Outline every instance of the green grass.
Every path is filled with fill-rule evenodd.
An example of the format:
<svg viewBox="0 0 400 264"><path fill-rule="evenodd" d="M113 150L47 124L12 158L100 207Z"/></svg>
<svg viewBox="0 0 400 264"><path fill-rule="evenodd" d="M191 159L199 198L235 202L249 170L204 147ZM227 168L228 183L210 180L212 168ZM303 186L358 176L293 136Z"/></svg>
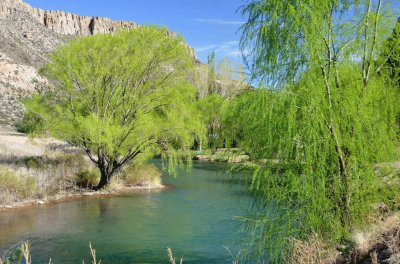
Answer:
<svg viewBox="0 0 400 264"><path fill-rule="evenodd" d="M161 174L157 167L152 164L141 164L139 165L135 164L128 167L123 171L122 176L123 179L127 185L131 185L131 186L149 183L151 184L158 185L161 183Z"/></svg>
<svg viewBox="0 0 400 264"><path fill-rule="evenodd" d="M84 169L76 173L76 181L77 185L82 187L89 188L93 188L97 185L100 180L100 175L98 171L99 170L86 169Z"/></svg>
<svg viewBox="0 0 400 264"><path fill-rule="evenodd" d="M6 203L10 201L17 201L22 199L33 198L37 193L37 188L36 179L33 177L20 175L5 167L0 167L0 204Z"/></svg>

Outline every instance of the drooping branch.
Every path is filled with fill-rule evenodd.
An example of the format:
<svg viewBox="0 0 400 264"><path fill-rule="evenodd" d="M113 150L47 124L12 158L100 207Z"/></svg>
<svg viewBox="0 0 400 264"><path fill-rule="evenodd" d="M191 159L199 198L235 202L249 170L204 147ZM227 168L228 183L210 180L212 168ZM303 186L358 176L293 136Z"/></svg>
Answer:
<svg viewBox="0 0 400 264"><path fill-rule="evenodd" d="M371 66L373 58L373 54L375 50L376 42L378 31L378 22L380 14L381 4L382 4L382 0L379 0L378 2L378 6L376 11L374 23L374 29L372 42L370 50L369 57L367 63L367 67L366 74L364 77L364 91L368 85L369 79L371 68Z"/></svg>
<svg viewBox="0 0 400 264"><path fill-rule="evenodd" d="M367 63L368 57L367 59L368 49L368 39L369 21L369 17L371 8L372 0L369 0L365 18L364 29L364 46L363 50L362 69L362 74L364 82L364 86L366 86L365 79L366 81L367 71Z"/></svg>

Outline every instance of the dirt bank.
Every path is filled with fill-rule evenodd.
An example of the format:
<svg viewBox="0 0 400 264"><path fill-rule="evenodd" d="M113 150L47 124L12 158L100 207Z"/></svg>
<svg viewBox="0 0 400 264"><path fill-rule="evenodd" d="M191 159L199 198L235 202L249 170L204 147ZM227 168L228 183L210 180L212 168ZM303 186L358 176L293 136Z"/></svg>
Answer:
<svg viewBox="0 0 400 264"><path fill-rule="evenodd" d="M159 184L155 185L137 186L119 186L115 188L109 190L101 191L96 191L84 190L80 192L63 193L41 199L28 199L23 201L12 203L5 205L0 205L0 213L5 211L19 209L41 206L49 204L76 200L87 199L92 199L125 195L131 193L157 192L169 187Z"/></svg>

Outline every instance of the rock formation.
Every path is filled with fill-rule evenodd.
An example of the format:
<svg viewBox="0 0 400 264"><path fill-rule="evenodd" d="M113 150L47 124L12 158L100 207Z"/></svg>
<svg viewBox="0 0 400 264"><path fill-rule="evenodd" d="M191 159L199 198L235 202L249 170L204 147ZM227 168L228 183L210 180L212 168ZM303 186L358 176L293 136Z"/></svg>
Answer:
<svg viewBox="0 0 400 264"><path fill-rule="evenodd" d="M20 0L2 0L3 2L0 7L0 18L6 18L15 15L16 12L24 11L28 13L41 24L57 33L67 35L77 35L86 36L98 33L112 33L121 28L134 28L138 27L137 23L124 21L114 21L107 18L95 17L81 16L61 11L46 11L36 8L34 8Z"/></svg>
<svg viewBox="0 0 400 264"><path fill-rule="evenodd" d="M139 26L133 22L115 21L105 18L81 16L60 11L46 11L32 7L21 0L0 0L0 126L11 126L22 117L23 111L21 103L22 99L34 91L36 86L46 83L46 80L38 74L38 70L47 60L47 54L53 51L59 46L66 43L70 39L77 35L85 36L100 33L112 33L121 28L135 28Z"/></svg>

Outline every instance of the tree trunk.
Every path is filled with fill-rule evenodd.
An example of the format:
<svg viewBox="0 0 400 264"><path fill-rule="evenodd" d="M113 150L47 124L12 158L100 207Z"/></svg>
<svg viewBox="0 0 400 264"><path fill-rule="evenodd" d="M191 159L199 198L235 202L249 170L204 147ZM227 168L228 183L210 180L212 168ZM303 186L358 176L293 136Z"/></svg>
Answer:
<svg viewBox="0 0 400 264"><path fill-rule="evenodd" d="M111 173L107 172L106 169L102 168L100 168L101 176L100 180L98 184L94 189L96 191L97 191L103 188L109 184L111 176L112 176Z"/></svg>
<svg viewBox="0 0 400 264"><path fill-rule="evenodd" d="M332 115L334 105L332 100L331 89L329 81L329 74L321 63L321 68L324 79L325 85L326 94L329 106L329 122L327 125L329 132L334 142L336 154L338 159L339 171L341 178L342 183L341 196L340 206L342 210L341 214L342 227L349 227L351 232L352 224L350 210L350 188L349 190L350 178L347 169L345 157L342 150L342 147L339 141L337 133L334 126L333 113ZM336 82L336 77L339 78L336 75L335 80ZM338 85L338 82L335 83Z"/></svg>

